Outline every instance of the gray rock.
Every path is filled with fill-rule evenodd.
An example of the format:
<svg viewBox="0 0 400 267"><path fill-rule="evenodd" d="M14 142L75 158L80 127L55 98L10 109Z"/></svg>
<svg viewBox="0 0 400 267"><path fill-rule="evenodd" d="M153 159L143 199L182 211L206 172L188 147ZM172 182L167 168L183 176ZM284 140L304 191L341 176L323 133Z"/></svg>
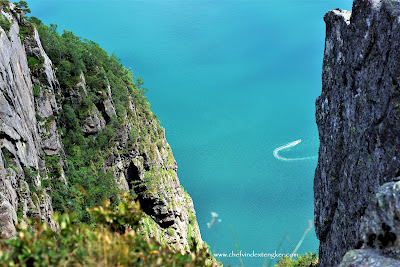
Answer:
<svg viewBox="0 0 400 267"><path fill-rule="evenodd" d="M377 193L374 198L370 201L369 205L361 219L359 233L360 240L357 246L363 249L349 251L344 257L340 265L341 267L350 266L400 266L400 182L391 182L385 184L379 188Z"/></svg>
<svg viewBox="0 0 400 267"><path fill-rule="evenodd" d="M400 174L400 90L399 86L400 68L400 25L399 21L400 9L398 1L354 0L351 17L349 11L335 10L329 11L324 18L326 25L326 34L322 81L323 86L321 95L316 102L316 118L320 139L319 159L315 174L314 187L316 235L320 241L319 257L320 266L337 266L347 250L356 248L359 238L358 231L362 217L370 200L374 195L378 187Z"/></svg>
<svg viewBox="0 0 400 267"><path fill-rule="evenodd" d="M361 219L359 235L362 243L364 247L374 248L378 249L383 254L398 258L400 261L400 182L391 182L380 187L378 192L368 207L365 214Z"/></svg>
<svg viewBox="0 0 400 267"><path fill-rule="evenodd" d="M38 170L43 167L42 153L50 150L55 154L60 153L62 145L59 141L57 131L54 124L50 124L48 130L36 120L36 113L46 119L55 115L59 108L55 100L55 92L59 90L58 83L55 78L51 62L45 53L41 45L36 30L33 37L26 38L24 46L20 41L18 19L9 14L2 11L3 15L13 22L10 30L7 35L2 28L0 32L0 157L0 232L9 238L15 234L15 229L14 225L17 221L17 211L21 212L20 216L38 216L55 228L55 224L52 219L52 205L45 193L39 197L45 200L38 202L38 196L33 195L25 181L24 167L33 170ZM33 76L27 64L27 56L32 56L38 58L44 58L44 63L37 77ZM33 80L40 80L45 86L47 93L46 97L42 95L35 100L33 93ZM3 149L7 149L10 153L8 161L8 169L4 161ZM32 178L32 186L39 186L41 181L37 178ZM52 134L52 138L42 138Z"/></svg>
<svg viewBox="0 0 400 267"><path fill-rule="evenodd" d="M84 119L85 123L82 126L82 130L84 134L89 135L97 134L99 131L104 129L106 124L106 123L103 117L98 109L94 106L91 110L89 115Z"/></svg>
<svg viewBox="0 0 400 267"><path fill-rule="evenodd" d="M340 263L339 267L360 267L358 266L367 267L396 267L400 266L400 261L392 258L383 256L376 252L376 250L369 249L361 250L352 250L346 253L344 257L342 262Z"/></svg>

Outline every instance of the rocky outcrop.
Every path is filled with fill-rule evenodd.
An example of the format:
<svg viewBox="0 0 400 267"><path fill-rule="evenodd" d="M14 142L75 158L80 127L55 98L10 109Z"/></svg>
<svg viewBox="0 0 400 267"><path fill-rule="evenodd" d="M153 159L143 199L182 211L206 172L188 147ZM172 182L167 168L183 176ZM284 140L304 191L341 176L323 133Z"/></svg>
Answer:
<svg viewBox="0 0 400 267"><path fill-rule="evenodd" d="M2 11L0 16L12 22L10 30L0 29L0 153L0 230L7 238L15 234L15 225L19 219L26 217L37 217L47 222L54 228L56 227L52 219L52 212L51 199L45 191L33 193L30 189L40 184L38 173L42 171L46 173L45 165L42 156L42 152L58 153L61 146L58 140L49 141L43 137L44 131L41 130L41 125L37 120L37 106L39 102L34 97L34 79L28 66L28 58L19 34L20 28L17 18L8 13ZM47 97L43 102L39 110L43 114L50 116L56 105L54 100L52 106ZM51 84L55 82L55 77L50 67L52 62L45 58L43 70L48 76L47 82ZM38 56L43 55L37 38L36 42ZM47 132L55 131L55 125L51 124Z"/></svg>
<svg viewBox="0 0 400 267"><path fill-rule="evenodd" d="M400 90L399 86L400 72L400 25L399 21L400 7L398 1L354 0L353 11L332 10L325 15L326 35L322 82L323 86L321 95L316 102L316 117L320 139L319 158L314 180L315 218L316 234L320 241L319 257L321 266L337 266L346 251L357 247L359 236L358 230L369 201L374 195L378 187L400 175Z"/></svg>
<svg viewBox="0 0 400 267"><path fill-rule="evenodd" d="M360 239L359 244L362 249L354 250L347 252L340 266L342 267L355 266L400 266L400 182L390 182L379 188L378 192L369 205L364 215L361 219L359 234Z"/></svg>
<svg viewBox="0 0 400 267"><path fill-rule="evenodd" d="M180 184L177 174L177 166L170 147L165 138L164 130L160 125L155 115L151 113L148 102L142 101L139 108L131 96L127 98L127 107L122 116L117 118L117 109L113 99L113 87L104 70L100 66L90 73L103 79L94 86L87 82L84 72L79 76L76 85L63 89L56 77L57 71L43 48L39 35L35 28L10 4L9 9L3 9L1 16L12 22L10 30L0 28L0 198L0 232L7 237L15 235L15 224L27 217L37 217L49 223L53 228L57 228L52 219L52 201L49 193L55 189L50 186L42 186L42 182L48 179L58 179L68 188L69 181L64 173L67 156L61 141L60 120L63 102L79 116L79 124L83 137L87 140L94 140L105 132L115 131L111 142L103 152L98 169L104 172L112 172L120 189L135 195L147 216L142 222L142 231L168 245L187 250L194 243L203 244L200 233L192 200Z"/></svg>

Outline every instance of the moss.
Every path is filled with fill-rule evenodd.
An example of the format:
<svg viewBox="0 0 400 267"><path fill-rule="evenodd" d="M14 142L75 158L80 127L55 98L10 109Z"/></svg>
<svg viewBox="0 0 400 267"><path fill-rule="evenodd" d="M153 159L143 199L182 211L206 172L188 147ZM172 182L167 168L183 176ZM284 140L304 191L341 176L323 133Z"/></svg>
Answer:
<svg viewBox="0 0 400 267"><path fill-rule="evenodd" d="M190 209L187 210L188 214L189 224L193 225L196 221L196 217L192 212Z"/></svg>
<svg viewBox="0 0 400 267"><path fill-rule="evenodd" d="M170 228L167 229L167 234L171 236L175 235L175 233L174 229Z"/></svg>

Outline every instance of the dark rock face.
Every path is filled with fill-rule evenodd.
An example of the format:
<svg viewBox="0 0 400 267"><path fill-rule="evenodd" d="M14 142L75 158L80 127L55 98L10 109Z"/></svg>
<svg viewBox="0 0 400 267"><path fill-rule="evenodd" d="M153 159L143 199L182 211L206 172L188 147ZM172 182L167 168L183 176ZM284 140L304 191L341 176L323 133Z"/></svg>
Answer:
<svg viewBox="0 0 400 267"><path fill-rule="evenodd" d="M326 35L322 82L323 86L321 95L316 102L316 119L319 131L320 140L319 159L314 181L315 219L316 234L320 241L320 266L337 266L346 252L357 247L359 236L358 232L361 220L369 201L374 195L378 187L400 174L400 90L399 86L400 72L400 3L395 1L363 0L354 0L353 11L332 10L325 15Z"/></svg>
<svg viewBox="0 0 400 267"><path fill-rule="evenodd" d="M360 226L359 233L360 239L359 244L362 249L354 250L347 252L340 265L341 267L354 266L400 266L400 182L390 182L380 187L376 195L369 204L364 216L362 216Z"/></svg>

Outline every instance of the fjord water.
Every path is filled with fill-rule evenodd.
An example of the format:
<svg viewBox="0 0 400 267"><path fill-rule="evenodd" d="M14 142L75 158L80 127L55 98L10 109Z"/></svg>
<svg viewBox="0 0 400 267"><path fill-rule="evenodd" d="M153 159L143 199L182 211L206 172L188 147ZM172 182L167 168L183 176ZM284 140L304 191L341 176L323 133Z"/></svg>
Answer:
<svg viewBox="0 0 400 267"><path fill-rule="evenodd" d="M140 76L149 90L147 94L153 111L159 117L179 167L178 173L181 183L193 198L202 236L215 253L236 253L237 247L244 253L273 253L284 238L280 251L291 252L308 226L308 221L313 219L313 179L317 158L318 148L318 132L315 123L315 100L321 90L321 75L325 28L323 17L326 11L336 8L351 10L352 0L327 1L323 0L287 1L255 0L144 0L140 1L124 0L111 1L101 0L30 0L32 15L38 17L46 24L58 24L60 29L72 30L76 35L95 41L110 53L115 52L125 66L133 68L136 78ZM316 252L319 245L313 227L298 252ZM278 153L286 158L304 157L309 159L293 161L282 161L273 156L274 149L299 139L303 142ZM244 266L261 266L264 259L244 257ZM218 213L221 220L208 229L212 211ZM216 258L222 262L239 265L238 258Z"/></svg>

